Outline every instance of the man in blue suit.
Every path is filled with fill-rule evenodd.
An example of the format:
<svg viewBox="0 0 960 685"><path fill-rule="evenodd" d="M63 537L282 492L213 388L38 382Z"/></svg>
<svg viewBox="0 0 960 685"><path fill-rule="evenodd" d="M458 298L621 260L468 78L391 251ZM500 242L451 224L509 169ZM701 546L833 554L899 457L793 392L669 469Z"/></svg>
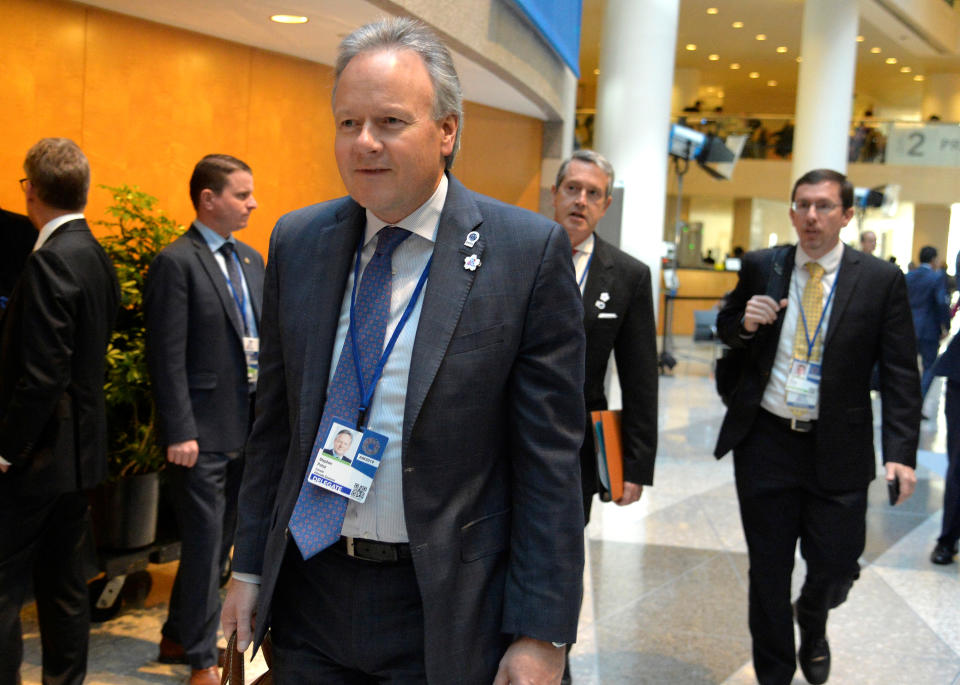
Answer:
<svg viewBox="0 0 960 685"><path fill-rule="evenodd" d="M925 245L920 251L919 256L920 266L906 275L907 288L917 339L917 347L922 363L921 393L924 397L933 377L932 371L940 341L944 336L949 327L949 302L946 290L946 276L939 268L939 260L936 248Z"/></svg>
<svg viewBox="0 0 960 685"><path fill-rule="evenodd" d="M463 100L449 51L429 30L411 19L390 19L362 27L343 40L336 65L333 104L336 161L349 196L282 216L272 234L265 282L257 414L247 448L232 580L223 611L224 631L237 630L240 652L250 643L254 616L256 644L271 628L277 682L557 683L562 675L565 643L575 641L583 566L583 524L578 455L585 426L583 309L572 266L570 242L563 228L545 218L469 191L449 172L458 146ZM380 464L362 502L319 488L313 475L360 467L365 460ZM324 460L320 449L341 426L364 432L350 468Z"/></svg>
<svg viewBox="0 0 960 685"><path fill-rule="evenodd" d="M932 563L942 565L953 563L954 557L957 553L960 536L960 336L955 336L933 367L932 375L946 377L945 412L947 432L947 448L948 466L945 483L941 532L930 558Z"/></svg>

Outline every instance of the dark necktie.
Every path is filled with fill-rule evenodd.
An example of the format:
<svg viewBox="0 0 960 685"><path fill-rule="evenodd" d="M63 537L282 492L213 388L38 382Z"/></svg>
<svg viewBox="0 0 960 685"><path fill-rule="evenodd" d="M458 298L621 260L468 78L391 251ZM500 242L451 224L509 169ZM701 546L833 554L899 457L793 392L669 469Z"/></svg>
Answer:
<svg viewBox="0 0 960 685"><path fill-rule="evenodd" d="M356 333L364 386L369 388L375 367L382 353L389 314L392 282L391 263L392 251L411 234L405 229L389 226L379 230L375 254L364 270L355 300L353 329ZM339 539L348 502L347 498L309 483L307 479L312 468L312 460L308 465L297 501L289 523L289 529L304 559L308 559L331 545ZM319 427L311 455L319 453L335 417L349 422L356 419L361 400L353 357L351 334L349 330L343 344L338 363L329 387Z"/></svg>
<svg viewBox="0 0 960 685"><path fill-rule="evenodd" d="M236 321L240 323L245 336L249 334L249 330L246 319L245 312L241 311L238 300L241 296L243 292L243 281L239 266L238 261L235 257L235 249L234 244L228 241L223 243L218 250L222 255L224 259L229 279L229 289L231 289L231 297L234 303L234 309L237 317Z"/></svg>

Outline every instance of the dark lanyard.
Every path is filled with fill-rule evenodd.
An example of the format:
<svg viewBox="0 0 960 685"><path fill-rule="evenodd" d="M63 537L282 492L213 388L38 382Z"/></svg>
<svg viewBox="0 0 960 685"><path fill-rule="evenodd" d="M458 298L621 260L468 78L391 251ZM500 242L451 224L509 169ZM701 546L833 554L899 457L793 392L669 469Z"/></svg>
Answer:
<svg viewBox="0 0 960 685"><path fill-rule="evenodd" d="M578 286L582 292L583 286L591 265L594 254L595 253L591 252L588 259L585 269L578 282Z"/></svg>
<svg viewBox="0 0 960 685"><path fill-rule="evenodd" d="M822 324L832 298L836 285L839 272L835 277L829 293L825 301L812 340L809 334L809 331L802 304L802 291L801 294L801 301L800 312L808 348L807 355L807 361L809 361L814 346L817 338L821 330Z"/></svg>
<svg viewBox="0 0 960 685"><path fill-rule="evenodd" d="M427 279L432 262L433 254L429 259L420 277L413 293L403 313L374 370L369 387L365 387L360 362L360 356L354 324L356 295L360 278L360 271L361 255L363 244L363 234L360 241L355 262L354 279L351 295L348 333L351 340L354 365L360 397L359 414L356 429L363 430L366 418L366 414L387 360L390 355L401 332L410 317Z"/></svg>
<svg viewBox="0 0 960 685"><path fill-rule="evenodd" d="M249 335L249 327L247 321L246 308L246 296L243 287L243 283L240 284L239 295L229 276L229 269L227 269L226 277L227 283L233 298L239 309L241 316L243 325L244 333ZM235 251L232 251L232 256L237 265L239 271L242 275L242 267Z"/></svg>

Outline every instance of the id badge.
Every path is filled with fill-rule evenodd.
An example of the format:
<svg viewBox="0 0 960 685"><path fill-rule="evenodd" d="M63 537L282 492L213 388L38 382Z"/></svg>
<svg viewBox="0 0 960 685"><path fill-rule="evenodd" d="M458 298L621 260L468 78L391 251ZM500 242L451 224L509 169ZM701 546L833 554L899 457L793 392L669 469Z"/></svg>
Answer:
<svg viewBox="0 0 960 685"><path fill-rule="evenodd" d="M354 429L352 424L335 417L327 434L322 440L318 438L313 447L312 456L312 467L307 480L312 484L361 503L365 501L389 438L370 430L360 431Z"/></svg>
<svg viewBox="0 0 960 685"><path fill-rule="evenodd" d="M255 337L243 336L243 343L247 373L248 383L253 384L257 382L259 367L259 338Z"/></svg>
<svg viewBox="0 0 960 685"><path fill-rule="evenodd" d="M821 375L821 364L794 358L791 364L786 381L786 403L789 407L811 411L815 409L817 405Z"/></svg>

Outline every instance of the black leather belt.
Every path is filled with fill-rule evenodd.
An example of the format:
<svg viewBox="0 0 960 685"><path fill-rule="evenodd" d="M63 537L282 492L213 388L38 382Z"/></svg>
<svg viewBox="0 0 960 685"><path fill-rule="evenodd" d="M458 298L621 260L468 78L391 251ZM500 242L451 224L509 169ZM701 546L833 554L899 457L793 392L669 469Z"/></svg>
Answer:
<svg viewBox="0 0 960 685"><path fill-rule="evenodd" d="M764 409L761 409L765 415L779 425L795 432L808 433L813 431L816 424L816 420L799 420L795 418L785 418L772 413Z"/></svg>
<svg viewBox="0 0 960 685"><path fill-rule="evenodd" d="M352 557L368 561L383 563L409 562L412 558L409 543L390 543L358 538L342 536L332 547Z"/></svg>

